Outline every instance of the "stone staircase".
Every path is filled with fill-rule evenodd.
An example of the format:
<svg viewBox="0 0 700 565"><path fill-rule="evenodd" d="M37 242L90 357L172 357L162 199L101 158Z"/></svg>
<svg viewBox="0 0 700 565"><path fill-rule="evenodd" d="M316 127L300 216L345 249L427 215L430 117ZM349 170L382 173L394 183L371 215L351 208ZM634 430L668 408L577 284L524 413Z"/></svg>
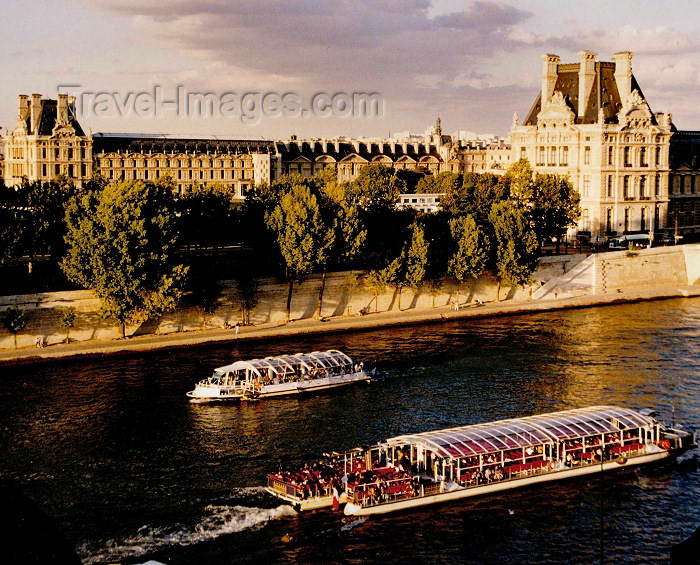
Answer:
<svg viewBox="0 0 700 565"><path fill-rule="evenodd" d="M569 272L551 279L532 294L532 298L536 300L543 299L566 298L594 293L596 276L596 255L591 255L573 267Z"/></svg>

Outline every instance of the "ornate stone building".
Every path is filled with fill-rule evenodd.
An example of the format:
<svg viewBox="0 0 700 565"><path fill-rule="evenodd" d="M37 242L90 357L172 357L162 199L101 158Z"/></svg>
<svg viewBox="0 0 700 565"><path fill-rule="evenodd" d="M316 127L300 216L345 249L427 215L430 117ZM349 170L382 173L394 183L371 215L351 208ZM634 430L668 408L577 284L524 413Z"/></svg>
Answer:
<svg viewBox="0 0 700 565"><path fill-rule="evenodd" d="M49 180L59 175L64 175L75 180L78 186L93 175L92 136L85 134L76 119L71 102L65 94L59 94L56 100L42 100L41 94L32 94L31 97L19 94L18 115L17 122L12 130L8 130L4 138L5 167L4 178L6 185L13 186L25 179L32 181L37 180Z"/></svg>
<svg viewBox="0 0 700 565"><path fill-rule="evenodd" d="M541 90L523 123L519 125L516 115L510 133L513 159L527 158L536 172L568 175L581 197L582 216L577 230L579 234L594 238L606 235L638 232L663 231L667 228L670 165L669 151L674 130L670 114L652 112L632 72L632 52L615 53L612 62L597 62L595 53L584 51L579 53L579 63L561 64L558 55L543 55Z"/></svg>

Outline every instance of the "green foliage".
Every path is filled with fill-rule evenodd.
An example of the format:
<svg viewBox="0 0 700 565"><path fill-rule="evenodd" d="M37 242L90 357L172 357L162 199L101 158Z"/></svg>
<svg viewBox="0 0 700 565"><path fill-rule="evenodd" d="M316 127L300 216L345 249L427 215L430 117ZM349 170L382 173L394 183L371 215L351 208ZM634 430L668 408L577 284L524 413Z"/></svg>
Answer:
<svg viewBox="0 0 700 565"><path fill-rule="evenodd" d="M424 175L417 185L416 190L417 193L430 194L442 193L447 194L456 192L462 184L462 175L451 172L442 172L434 175L428 174Z"/></svg>
<svg viewBox="0 0 700 565"><path fill-rule="evenodd" d="M396 287L399 293L399 309L401 309L401 295L403 287L408 287L415 290L419 288L425 278L428 254L428 245L426 241L423 227L419 223L414 223L410 229L410 238L404 245L400 255L389 265L389 279Z"/></svg>
<svg viewBox="0 0 700 565"><path fill-rule="evenodd" d="M508 187L502 179L490 173L468 173L462 176L462 185L452 185L446 193L441 202L442 209L452 215L471 214L479 226L486 227L489 222L488 217L493 204L504 201L508 199Z"/></svg>
<svg viewBox="0 0 700 565"><path fill-rule="evenodd" d="M259 301L259 282L248 269L243 268L236 270L235 283L239 296L241 308L243 325L250 325L250 314L257 305Z"/></svg>
<svg viewBox="0 0 700 565"><path fill-rule="evenodd" d="M538 241L540 245L545 241L554 237L559 244L568 227L575 226L581 216L580 197L566 177L548 174L542 175L538 174L535 178L533 189L533 199L531 212Z"/></svg>
<svg viewBox="0 0 700 565"><path fill-rule="evenodd" d="M501 285L512 287L521 286L528 283L531 275L538 263L538 243L535 233L530 224L530 219L525 211L514 207L508 202L494 204L490 216L490 220L494 230L496 247L496 267L499 290Z"/></svg>
<svg viewBox="0 0 700 565"><path fill-rule="evenodd" d="M393 211L398 200L399 194L405 191L405 182L399 177L394 169L381 165L368 165L362 168L357 178L348 184L348 196L350 200L364 210L373 213L385 211Z"/></svg>
<svg viewBox="0 0 700 565"><path fill-rule="evenodd" d="M61 265L68 279L94 291L100 299L103 316L121 324L123 337L126 324L140 322L174 308L180 298L188 268L175 262L177 246L177 225L172 193L162 186L135 181L123 181L108 185L101 193L88 193L76 198L69 204L66 215L68 252Z"/></svg>
<svg viewBox="0 0 700 565"><path fill-rule="evenodd" d="M238 234L234 203L235 189L227 185L215 183L191 186L177 198L177 206L180 218L179 223L182 244L195 246L200 248L209 247L215 248L236 242ZM167 177L162 183L164 188L168 188Z"/></svg>
<svg viewBox="0 0 700 565"><path fill-rule="evenodd" d="M66 330L66 336L65 341L67 344L70 340L70 330L74 327L75 323L76 316L74 308L70 307L60 308L59 326Z"/></svg>
<svg viewBox="0 0 700 565"><path fill-rule="evenodd" d="M527 159L521 159L509 167L505 174L504 179L509 189L510 196L514 203L519 207L525 206L533 201L534 191L533 172Z"/></svg>
<svg viewBox="0 0 700 565"><path fill-rule="evenodd" d="M290 320L291 298L294 280L300 282L318 265L326 265L335 237L333 229L324 220L318 200L307 185L293 185L290 190L282 195L279 203L266 218L268 226L275 232L279 249L285 265L289 289L286 311L286 321Z"/></svg>
<svg viewBox="0 0 700 565"><path fill-rule="evenodd" d="M11 306L0 314L0 319L5 329L14 335L14 348L17 349L17 334L23 330L28 325L28 317L25 311L15 306Z"/></svg>
<svg viewBox="0 0 700 565"><path fill-rule="evenodd" d="M459 303L459 286L469 278L478 278L486 267L487 255L487 246L483 232L476 224L474 218L470 215L450 219L449 224L455 250L448 264L448 273L458 281L457 303Z"/></svg>
<svg viewBox="0 0 700 565"><path fill-rule="evenodd" d="M387 266L381 269L374 269L369 271L365 280L365 284L370 292L374 297L375 305L375 312L378 312L378 296L386 291L386 288L392 276L392 266Z"/></svg>

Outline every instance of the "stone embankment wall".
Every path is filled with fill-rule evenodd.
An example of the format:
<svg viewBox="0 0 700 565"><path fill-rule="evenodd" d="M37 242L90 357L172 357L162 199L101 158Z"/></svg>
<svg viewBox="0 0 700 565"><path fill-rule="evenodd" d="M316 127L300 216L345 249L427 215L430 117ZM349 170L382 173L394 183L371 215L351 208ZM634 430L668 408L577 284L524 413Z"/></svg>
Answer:
<svg viewBox="0 0 700 565"><path fill-rule="evenodd" d="M595 294L605 294L629 290L636 290L649 288L694 285L700 285L700 245L684 245L675 247L667 247L599 254L595 259Z"/></svg>
<svg viewBox="0 0 700 565"><path fill-rule="evenodd" d="M700 285L700 245L644 250L632 256L624 252L601 254L597 256L572 255L545 257L534 275L532 286L515 290L501 289L501 300L559 299L583 294L606 293L649 287ZM40 337L47 344L59 343L66 338L66 330L59 327L62 308L72 307L76 314L75 327L70 330L70 340L115 339L121 336L120 328L100 317L98 300L88 291L64 292L0 297L0 311L13 304L26 311L29 321L27 327L17 335L17 347L32 347ZM224 327L225 323L234 324L241 319L240 302L233 284L226 281L215 313L205 316L197 306L184 306L159 318L127 328L127 335L181 332ZM365 286L351 284L351 272L340 272L328 274L322 313L324 317L358 315L362 309L382 312L399 310L399 296L392 288L375 298ZM287 285L275 279L262 279L260 283L258 305L249 317L255 325L284 323ZM448 282L437 293L403 291L400 301L400 310L429 310L433 308L450 308L457 300L457 286ZM314 275L300 285L294 285L291 319L313 318L317 312L320 277ZM478 300L490 302L495 300L497 285L492 275L485 275L475 282L462 285L459 300L461 304ZM13 335L0 327L0 348L10 349L14 347ZM354 271L355 277L362 274Z"/></svg>

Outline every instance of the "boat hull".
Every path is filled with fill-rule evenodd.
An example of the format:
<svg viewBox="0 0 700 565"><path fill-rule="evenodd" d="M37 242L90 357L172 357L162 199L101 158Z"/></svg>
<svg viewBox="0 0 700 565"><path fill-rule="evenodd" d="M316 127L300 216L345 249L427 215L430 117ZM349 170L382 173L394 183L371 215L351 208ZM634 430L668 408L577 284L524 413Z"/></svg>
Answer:
<svg viewBox="0 0 700 565"><path fill-rule="evenodd" d="M315 510L332 507L333 503L333 496L310 497L305 499L300 499L282 494L269 486L264 488L268 493L292 505L295 510L299 512ZM345 492L340 494L339 500L339 504L344 505L347 501L347 496Z"/></svg>
<svg viewBox="0 0 700 565"><path fill-rule="evenodd" d="M559 468L540 474L514 479L493 482L488 484L467 488L461 487L455 490L427 496L410 498L364 507L348 501L344 510L345 515L354 516L366 516L376 514L384 514L424 506L495 493L536 484L589 475L606 471L610 471L658 462L676 456L666 450L660 450L656 452L649 453L623 460L619 458L599 464L594 464L571 468Z"/></svg>

